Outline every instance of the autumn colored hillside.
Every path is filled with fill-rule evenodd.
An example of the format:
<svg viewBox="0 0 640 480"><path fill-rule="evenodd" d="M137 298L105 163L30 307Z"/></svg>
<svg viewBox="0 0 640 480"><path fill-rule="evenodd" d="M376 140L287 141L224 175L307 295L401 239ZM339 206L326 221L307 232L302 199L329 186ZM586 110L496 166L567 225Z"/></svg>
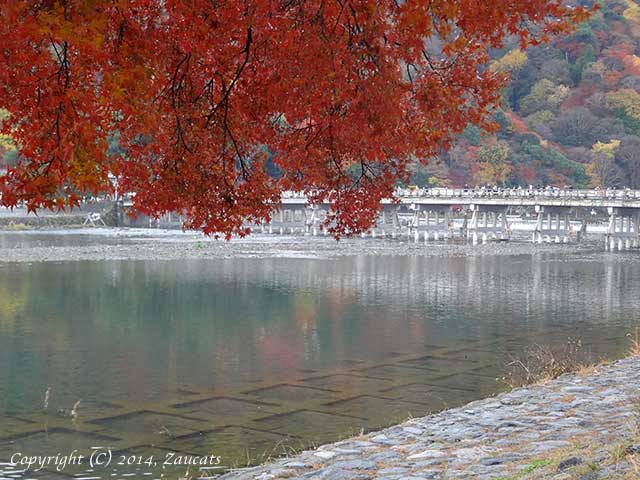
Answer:
<svg viewBox="0 0 640 480"><path fill-rule="evenodd" d="M630 0L608 0L598 2L600 10L568 37L559 38L547 45L532 47L523 52L518 47L517 39L508 42L502 50L494 52L492 67L511 74L510 87L503 92L502 108L494 117L500 128L495 134L484 134L476 127L468 127L449 152L443 153L439 162L433 162L427 167L415 166L412 182L419 184L460 186L466 184L547 185L583 187L610 186L640 188L640 4ZM579 2L584 5L591 5L595 2Z"/></svg>

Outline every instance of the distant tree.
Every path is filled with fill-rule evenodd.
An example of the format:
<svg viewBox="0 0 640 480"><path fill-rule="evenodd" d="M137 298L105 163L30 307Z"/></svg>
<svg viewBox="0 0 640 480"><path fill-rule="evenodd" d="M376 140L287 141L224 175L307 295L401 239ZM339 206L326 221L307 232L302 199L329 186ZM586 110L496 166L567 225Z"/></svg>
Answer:
<svg viewBox="0 0 640 480"><path fill-rule="evenodd" d="M563 58L552 58L542 64L540 69L540 73L542 77L552 81L556 84L568 86L572 85L574 83L570 73L570 64Z"/></svg>
<svg viewBox="0 0 640 480"><path fill-rule="evenodd" d="M507 142L499 140L493 136L483 140L483 141L478 152L478 159L482 162L487 162L495 164L499 164L504 162L508 159L510 150L509 145Z"/></svg>
<svg viewBox="0 0 640 480"><path fill-rule="evenodd" d="M518 184L523 185L531 185L536 183L536 177L537 175L535 169L528 165L520 165L517 170L517 173L519 181Z"/></svg>
<svg viewBox="0 0 640 480"><path fill-rule="evenodd" d="M461 135L467 142L469 145L478 146L482 139L481 129L474 125L468 125L463 131Z"/></svg>
<svg viewBox="0 0 640 480"><path fill-rule="evenodd" d="M483 140L478 152L478 162L475 166L477 177L480 183L489 184L504 184L512 171L512 167L509 161L510 149L509 144L493 136Z"/></svg>
<svg viewBox="0 0 640 480"><path fill-rule="evenodd" d="M511 74L520 71L525 65L527 61L527 54L519 48L517 48L510 51L499 59L494 61L491 66L495 71L506 72Z"/></svg>
<svg viewBox="0 0 640 480"><path fill-rule="evenodd" d="M636 24L640 23L640 8L635 1L629 1L625 3L627 4L627 8L623 12L623 17L628 21Z"/></svg>
<svg viewBox="0 0 640 480"><path fill-rule="evenodd" d="M578 108L562 113L556 120L553 125L553 129L554 139L560 144L572 146L581 146L590 147L597 141L608 141L612 135L621 133L621 128L616 124L611 122L606 119L601 119L597 117L587 109L583 107Z"/></svg>
<svg viewBox="0 0 640 480"><path fill-rule="evenodd" d="M630 89L622 89L606 94L604 104L621 119L628 133L640 134L640 94L634 90Z"/></svg>
<svg viewBox="0 0 640 480"><path fill-rule="evenodd" d="M624 174L624 184L632 188L640 188L640 137L633 135L629 135L621 138L620 145L617 149L615 154L615 158L617 162L623 170Z"/></svg>
<svg viewBox="0 0 640 480"><path fill-rule="evenodd" d="M586 173L584 165L570 160L568 158L555 148L550 147L546 151L546 156L550 161L555 171L560 173L568 179L571 184L577 187L585 187L588 182L588 177Z"/></svg>
<svg viewBox="0 0 640 480"><path fill-rule="evenodd" d="M572 43L575 45L589 46L594 47L597 43L597 39L594 33L592 26L593 22L584 22L579 25L575 32L565 41L565 45Z"/></svg>
<svg viewBox="0 0 640 480"><path fill-rule="evenodd" d="M640 76L632 75L631 75L624 78L620 81L620 86L627 89L632 89L636 91L636 92L640 92Z"/></svg>
<svg viewBox="0 0 640 480"><path fill-rule="evenodd" d="M581 71L582 71L581 78L583 84L593 85L600 88L603 84L603 78L604 70L602 69L594 62L584 66Z"/></svg>
<svg viewBox="0 0 640 480"><path fill-rule="evenodd" d="M540 110L549 110L553 111L558 109L563 101L568 97L570 90L566 85L559 85L548 79L544 78L534 85L530 93L519 101L520 113L523 115L529 115Z"/></svg>
<svg viewBox="0 0 640 480"><path fill-rule="evenodd" d="M587 164L592 160L593 153L592 153L591 149L583 147L569 147L564 150L566 157L570 160L578 163Z"/></svg>
<svg viewBox="0 0 640 480"><path fill-rule="evenodd" d="M420 162L416 162L412 167L411 183L418 186L441 187L448 187L452 185L449 176L449 168L445 163L439 160L434 160L425 165Z"/></svg>
<svg viewBox="0 0 640 480"><path fill-rule="evenodd" d="M606 104L605 97L606 91L599 90L594 93L587 98L584 102L584 106L589 109L591 113L598 117L606 117L611 115L611 110ZM614 121L613 117L611 121Z"/></svg>
<svg viewBox="0 0 640 480"><path fill-rule="evenodd" d="M512 129L512 125L510 120L502 109L498 109L493 113L493 118L496 123L499 127L499 129L496 133L497 136L501 138L510 134Z"/></svg>
<svg viewBox="0 0 640 480"><path fill-rule="evenodd" d="M590 185L594 187L610 187L618 184L621 178L620 171L615 162L615 155L617 150L620 145L620 140L614 140L608 143L596 142L591 149L592 154L590 163L586 166L586 171L591 181Z"/></svg>
<svg viewBox="0 0 640 480"><path fill-rule="evenodd" d="M525 133L519 133L514 136L514 142L518 144L522 144L526 143L534 145L540 145L540 137L532 133L527 132Z"/></svg>
<svg viewBox="0 0 640 480"><path fill-rule="evenodd" d="M540 110L524 118L525 122L531 129L547 138L552 136L551 128L556 117L554 113L548 110Z"/></svg>
<svg viewBox="0 0 640 480"><path fill-rule="evenodd" d="M575 84L579 83L582 78L583 73L585 69L591 65L595 60L595 48L591 45L586 45L581 53L573 64L569 68L569 72L573 82Z"/></svg>

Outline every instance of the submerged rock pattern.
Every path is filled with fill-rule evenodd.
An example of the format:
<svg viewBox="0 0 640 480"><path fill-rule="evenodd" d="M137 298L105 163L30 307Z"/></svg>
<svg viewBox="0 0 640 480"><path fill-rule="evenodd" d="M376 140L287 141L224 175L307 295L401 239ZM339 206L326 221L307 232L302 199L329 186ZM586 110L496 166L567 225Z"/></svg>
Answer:
<svg viewBox="0 0 640 480"><path fill-rule="evenodd" d="M412 419L403 424L351 439L322 446L316 450L303 452L296 456L251 469L235 471L222 476L224 480L321 479L346 480L495 479L507 480L524 479L640 479L640 435L638 425L640 413L640 358L632 357L580 374L569 374L548 382L515 390L422 418Z"/></svg>

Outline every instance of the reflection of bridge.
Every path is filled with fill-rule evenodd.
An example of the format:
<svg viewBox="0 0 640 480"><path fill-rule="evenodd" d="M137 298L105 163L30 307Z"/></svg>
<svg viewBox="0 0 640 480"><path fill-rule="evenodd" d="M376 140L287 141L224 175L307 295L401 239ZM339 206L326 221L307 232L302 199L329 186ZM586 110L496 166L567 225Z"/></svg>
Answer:
<svg viewBox="0 0 640 480"><path fill-rule="evenodd" d="M578 240L587 232L587 220L590 215L608 215L608 227L605 234L606 248L622 250L638 246L638 227L640 220L640 190L603 190L511 189L479 190L434 188L436 189L403 189L396 192L397 201L387 200L383 201L380 215L376 224L367 234L372 236L389 237L407 236L414 239L435 240L457 236L470 239L473 243L486 242L489 238L505 240L510 237L511 230L507 213L535 213L536 219L532 240L538 243L544 241L567 242L572 238ZM274 233L291 233L300 232L315 235L324 232L321 226L329 209L329 204L309 205L305 194L287 191L282 198L281 203L270 224L259 226L262 231ZM460 222L454 222L454 215L460 216Z"/></svg>

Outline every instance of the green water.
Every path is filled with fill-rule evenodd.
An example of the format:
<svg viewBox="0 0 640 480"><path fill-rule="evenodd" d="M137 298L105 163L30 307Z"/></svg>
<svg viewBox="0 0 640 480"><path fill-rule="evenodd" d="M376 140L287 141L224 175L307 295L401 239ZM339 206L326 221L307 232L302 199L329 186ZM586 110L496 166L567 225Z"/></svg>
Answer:
<svg viewBox="0 0 640 480"><path fill-rule="evenodd" d="M593 358L622 356L627 346L626 333L636 326L640 300L640 264L634 255L569 254L481 256L463 258L375 257L365 256L330 259L247 258L181 261L115 261L0 264L0 460L6 464L15 452L54 455L106 446L115 454L162 458L169 452L218 456L226 468L256 463L270 457L369 430L493 394L504 386L495 379L502 374L504 362L532 344L562 344L578 337ZM118 472L145 472L172 479L182 467L162 469L158 464L118 466ZM0 478L26 478L9 466L0 467ZM51 467L28 478L62 478ZM111 478L105 469L96 469L86 477ZM70 476L86 469L67 467L60 473ZM46 410L44 404L47 388L51 390ZM79 399L74 417L70 411Z"/></svg>

